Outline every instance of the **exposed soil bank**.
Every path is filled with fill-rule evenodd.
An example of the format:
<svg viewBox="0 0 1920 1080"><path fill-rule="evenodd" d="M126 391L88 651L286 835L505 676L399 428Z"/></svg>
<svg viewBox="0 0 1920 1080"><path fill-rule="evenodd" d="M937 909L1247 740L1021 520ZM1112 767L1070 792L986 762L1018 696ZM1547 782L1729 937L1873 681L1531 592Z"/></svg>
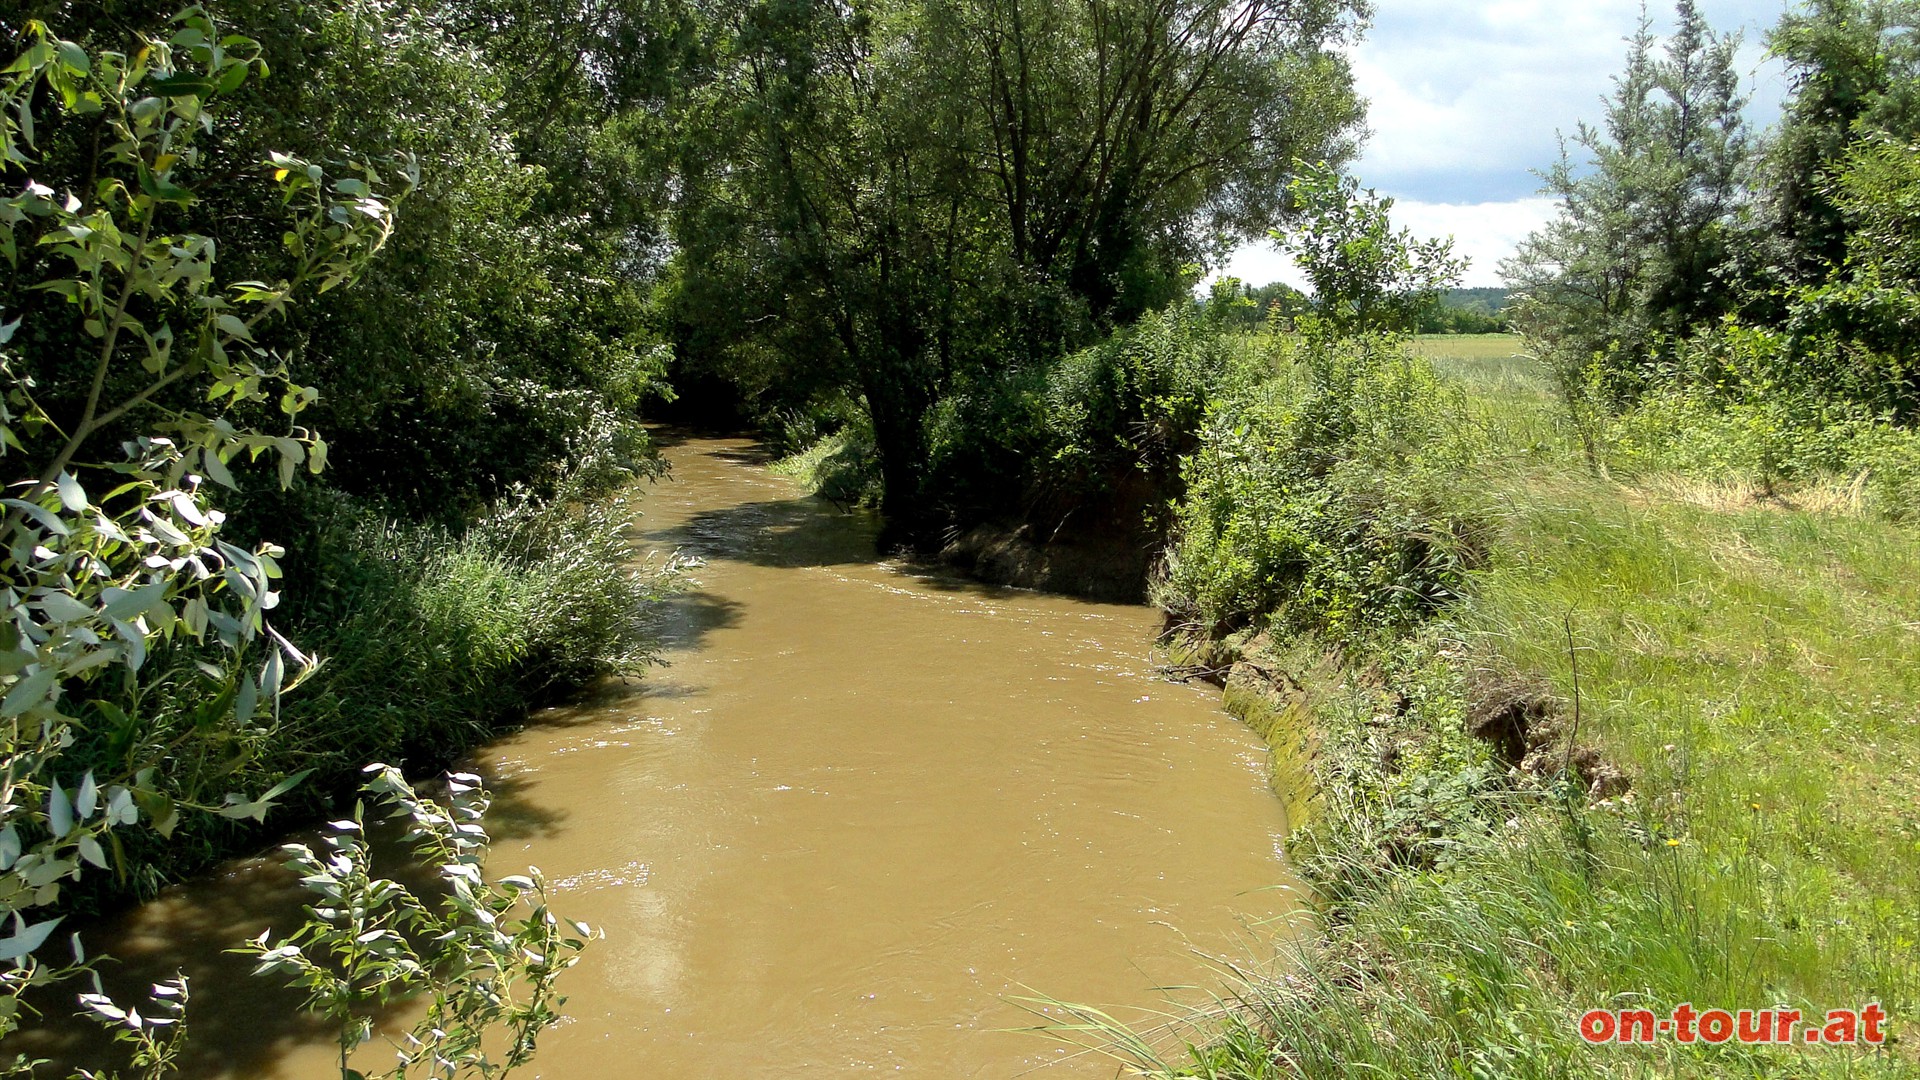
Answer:
<svg viewBox="0 0 1920 1080"><path fill-rule="evenodd" d="M1036 540L1033 525L992 523L976 526L941 549L940 558L984 583L1038 590L1102 602L1139 603L1146 599L1148 574L1156 549L1133 536L1077 536L1043 543Z"/></svg>

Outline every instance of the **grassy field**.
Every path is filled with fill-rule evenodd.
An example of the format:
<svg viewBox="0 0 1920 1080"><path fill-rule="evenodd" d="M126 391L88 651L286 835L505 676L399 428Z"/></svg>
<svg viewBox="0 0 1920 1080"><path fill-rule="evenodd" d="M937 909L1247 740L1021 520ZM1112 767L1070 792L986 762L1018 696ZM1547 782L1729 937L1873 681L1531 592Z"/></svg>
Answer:
<svg viewBox="0 0 1920 1080"><path fill-rule="evenodd" d="M1524 351L1521 336L1512 334L1491 334L1457 335L1436 334L1415 336L1410 347L1415 354L1434 360L1460 360L1471 361L1504 360L1520 355Z"/></svg>
<svg viewBox="0 0 1920 1080"><path fill-rule="evenodd" d="M1354 653L1294 639L1255 657L1313 690L1322 798L1295 856L1321 893L1323 938L1280 977L1245 979L1191 1047L1170 1052L1132 1043L1130 1056L1154 1074L1237 1078L1336 1075L1502 1077L1887 1077L1920 1075L1920 787L1910 773L1920 741L1920 533L1842 506L1813 511L1666 474L1608 479L1589 470L1542 377L1508 337L1419 339L1414 348L1465 389L1488 451L1458 476L1457 494L1483 524L1487 557L1463 597L1412 639ZM1700 1010L1796 1008L1809 1018L1878 1002L1892 1018L1885 1047L1694 1045L1588 1046L1576 1031L1586 1010L1648 1008L1663 1017L1685 1002ZM1502 702L1510 704L1523 763L1483 737Z"/></svg>
<svg viewBox="0 0 1920 1080"><path fill-rule="evenodd" d="M1541 363L1525 353L1523 340L1517 335L1490 334L1486 335L1423 335L1414 338L1408 347L1411 353L1431 361L1439 372L1458 381L1476 394L1492 399L1532 399L1548 396L1549 390Z"/></svg>

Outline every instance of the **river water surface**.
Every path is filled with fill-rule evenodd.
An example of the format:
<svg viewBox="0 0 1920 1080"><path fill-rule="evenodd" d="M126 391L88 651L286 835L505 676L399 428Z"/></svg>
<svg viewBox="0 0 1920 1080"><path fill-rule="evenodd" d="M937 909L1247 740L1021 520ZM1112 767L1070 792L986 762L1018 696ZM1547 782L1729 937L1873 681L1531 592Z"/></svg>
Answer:
<svg viewBox="0 0 1920 1080"><path fill-rule="evenodd" d="M872 521L806 498L759 466L748 441L700 439L669 446L672 475L639 500L641 550L694 554L706 562L661 624L670 666L547 715L474 757L496 791L494 874L537 864L554 884L555 909L606 931L564 983L567 1020L544 1037L532 1074L566 1080L901 1076L934 1078L1114 1076L1115 1067L1016 1029L1039 1022L1016 1002L1029 994L1120 1008L1152 1008L1194 993L1160 988L1215 982L1203 954L1241 955L1294 906L1278 851L1285 825L1257 738L1219 711L1217 694L1157 680L1152 659L1153 612L980 586L874 557ZM107 948L147 978L181 964L194 978L192 1076L322 1079L338 1075L326 1032L285 1020L287 1002L242 976L246 964L219 951L269 925L285 930L296 901L274 859L240 861L210 880L172 891L115 926Z"/></svg>

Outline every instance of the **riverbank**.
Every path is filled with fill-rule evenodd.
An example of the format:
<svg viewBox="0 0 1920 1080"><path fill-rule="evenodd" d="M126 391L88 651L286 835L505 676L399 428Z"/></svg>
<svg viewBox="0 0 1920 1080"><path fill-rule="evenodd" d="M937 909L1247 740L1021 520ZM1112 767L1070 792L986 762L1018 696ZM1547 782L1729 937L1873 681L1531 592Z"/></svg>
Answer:
<svg viewBox="0 0 1920 1080"><path fill-rule="evenodd" d="M1487 554L1452 600L1408 633L1370 639L1188 634L1174 655L1224 685L1228 707L1274 741L1286 790L1314 792L1294 815L1293 862L1320 897L1320 937L1292 978L1233 989L1234 1008L1211 1044L1142 1063L1167 1076L1327 1075L1365 1067L1392 1076L1910 1076L1920 1058L1909 1024L1920 1008L1919 921L1909 899L1920 890L1920 795L1904 774L1920 747L1920 624L1915 623L1920 541L1912 529L1853 505L1649 473L1617 481L1586 472L1545 391L1519 359L1441 356L1434 361L1485 427L1488 452L1457 472ZM1750 1046L1669 1040L1627 1047L1589 1045L1578 1027L1587 1010L1647 1009L1662 1017L1686 1002L1700 1009L1795 1009L1811 1019L1877 1002L1893 1018L1882 1046Z"/></svg>
<svg viewBox="0 0 1920 1080"><path fill-rule="evenodd" d="M1908 1025L1919 1010L1920 798L1904 771L1920 750L1919 536L1844 485L1819 479L1769 488L1623 464L1596 476L1581 436L1528 362L1475 339L1471 350L1405 362L1385 354L1280 361L1283 379L1231 390L1210 442L1186 467L1182 527L1155 596L1169 614L1172 665L1221 686L1228 709L1272 743L1296 868L1318 895L1318 936L1290 977L1232 987L1212 1036L1188 1051L1117 1037L1138 1065L1159 1076L1325 1076L1365 1067L1393 1076L1887 1076L1911 1074L1918 1059ZM1684 1003L1709 1008L1798 1010L1807 1018L1877 1002L1892 1018L1881 1046L1589 1045L1578 1025L1589 1009L1649 1009L1663 1016Z"/></svg>

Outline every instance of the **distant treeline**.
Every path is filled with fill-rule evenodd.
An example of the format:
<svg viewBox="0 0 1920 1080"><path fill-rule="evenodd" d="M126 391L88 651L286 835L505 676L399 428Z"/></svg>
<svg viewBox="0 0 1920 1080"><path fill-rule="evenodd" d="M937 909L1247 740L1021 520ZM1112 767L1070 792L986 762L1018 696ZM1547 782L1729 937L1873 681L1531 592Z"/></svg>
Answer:
<svg viewBox="0 0 1920 1080"><path fill-rule="evenodd" d="M1510 328L1506 312L1511 300L1510 290L1498 287L1450 288L1435 295L1418 314L1412 328L1423 334L1480 334L1509 332ZM1236 308L1231 321L1248 329L1263 325L1270 314L1277 311L1280 318L1289 319L1312 308L1310 296L1282 281L1252 287L1233 279L1226 279L1223 289ZM1209 302L1217 302L1220 296L1216 294Z"/></svg>

